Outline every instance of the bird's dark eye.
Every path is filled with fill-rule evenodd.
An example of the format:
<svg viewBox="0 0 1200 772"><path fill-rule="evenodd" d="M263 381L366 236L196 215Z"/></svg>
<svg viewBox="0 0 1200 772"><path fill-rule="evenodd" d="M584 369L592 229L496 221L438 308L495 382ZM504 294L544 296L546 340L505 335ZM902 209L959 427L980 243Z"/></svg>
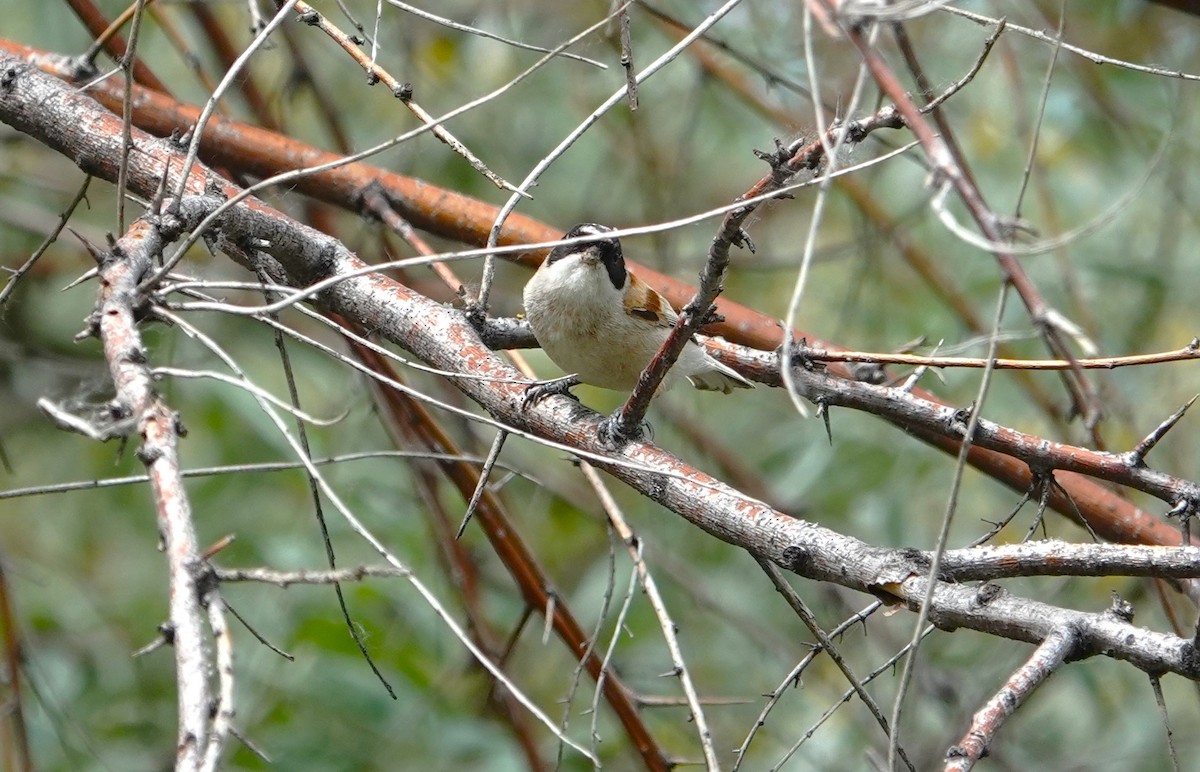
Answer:
<svg viewBox="0 0 1200 772"><path fill-rule="evenodd" d="M548 264L552 264L579 251L581 245L561 245L552 249L545 261Z"/></svg>
<svg viewBox="0 0 1200 772"><path fill-rule="evenodd" d="M619 290L625 286L626 278L626 269L619 240L611 238L585 244L563 245L553 248L546 258L546 264L552 264L564 258L590 250L599 256L614 287ZM592 223L583 223L574 227L563 236L564 240L588 236L595 236L612 232L612 228Z"/></svg>
<svg viewBox="0 0 1200 772"><path fill-rule="evenodd" d="M623 289L625 285L627 272L620 243L615 239L596 242L593 246L598 253L612 283L617 290Z"/></svg>

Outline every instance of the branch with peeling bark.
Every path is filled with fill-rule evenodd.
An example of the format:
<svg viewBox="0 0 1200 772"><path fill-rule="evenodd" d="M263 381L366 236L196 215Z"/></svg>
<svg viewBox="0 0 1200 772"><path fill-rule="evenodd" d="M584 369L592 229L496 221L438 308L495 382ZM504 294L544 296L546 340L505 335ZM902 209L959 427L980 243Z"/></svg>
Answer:
<svg viewBox="0 0 1200 772"><path fill-rule="evenodd" d="M519 374L491 353L462 315L382 277L360 275L335 285L318 296L317 303L380 331L430 364L455 375L489 375L495 380L453 379L460 388L510 430L547 439L592 458L617 477L719 537L809 578L836 583L913 608L920 603L930 579L910 553L875 548L818 526L784 516L705 475L650 444L634 443L618 454L608 454L593 441L597 416L582 417L550 404L522 413ZM976 589L950 583L954 563L948 561L932 595L931 619L942 628L967 627L1018 640L1047 643L1065 628L1078 633L1070 658L1101 654L1125 660L1151 672L1176 672L1192 679L1200 676L1193 642L1136 628L1126 619L1067 610L1013 596L989 585ZM107 177L116 136L107 134L107 118L86 98L72 93L7 59L0 64L0 107L6 119ZM364 268L342 244L294 222L252 199L233 208L219 224L221 236L232 243L253 245L277 259L298 286ZM178 490L178 470L173 457L173 417L153 398L141 349L117 346L110 354L115 379L130 378L124 387L146 415L144 433L152 479L160 462L163 517L187 518L186 503L170 502L170 490ZM171 183L181 180L180 166L171 145L139 134L133 137L139 153L130 173L130 189L149 195L164 172ZM1195 485L1143 469L1137 464L1124 464L1130 485L1195 502ZM232 194L236 189L196 168L180 212L211 211L221 198L203 193ZM1102 477L1116 469L1098 454L1071 467L1067 462L1082 448L1050 448L1048 457L1031 440L1026 463L1048 460ZM1194 554L1181 550L1150 556L1146 574L1196 577ZM127 317L107 332L104 341L126 341L140 297L134 292L143 272L112 285L127 288L118 303ZM856 398L906 406L894 391L852 381ZM39 123L38 109L49 101L73 114L79 121L53 127ZM161 243L142 242L138 224L118 245L124 254L161 250ZM934 418L955 433L953 417L935 411ZM832 388L821 373L813 373L813 388ZM985 568L952 577L999 575ZM964 564L986 551L961 551ZM173 225L153 239L170 238L177 228ZM1076 556L1079 562L1068 573L1083 569L1086 556ZM1042 554L1042 565L1062 565ZM204 587L189 588L199 599Z"/></svg>
<svg viewBox="0 0 1200 772"><path fill-rule="evenodd" d="M352 163L297 177L289 183L299 192L351 210L359 210L365 191L378 190L415 226L472 245L485 243L497 208L469 197L363 163ZM267 177L302 166L327 166L340 157L278 134L215 116L202 136L202 158L254 176ZM1163 523L1102 485L1074 472L1057 472L1048 505L1070 518L1083 517L1095 532L1114 541L1168 543ZM717 299L717 311L725 320L707 328L732 342L769 352L783 340L777 321L727 299ZM135 88L133 118L138 126L162 137L193 125L200 112L153 91ZM967 462L1017 491L1028 491L1035 478L1026 463L1003 453L975 446ZM559 237L560 231L513 212L498 239L501 245L546 242ZM42 53L14 43L0 40L0 49L67 79L87 79L68 58ZM630 267L680 309L695 293L693 286L644 267ZM121 90L104 80L89 92L111 109L121 109ZM957 438L915 430L915 436L951 454L958 453ZM810 348L831 352L839 347L800 332ZM829 363L828 373L851 379L854 371L838 363ZM540 258L538 249L511 258L523 264L533 264ZM936 405L942 403L928 391L913 389L911 394ZM489 339L489 343L505 348L506 341ZM511 329L519 336L522 326Z"/></svg>
<svg viewBox="0 0 1200 772"><path fill-rule="evenodd" d="M783 515L727 486L650 443L635 442L611 454L597 440L600 417L554 401L521 411L524 393L519 373L489 351L463 313L436 303L385 277L361 273L364 265L339 242L293 220L252 198L230 208L220 223L222 237L234 243L253 243L280 263L297 284L306 285L331 276L355 274L319 294L320 305L379 332L436 368L473 377L454 379L455 385L514 433L537 437L596 461L596 465L715 536L806 577L887 598L889 602L917 607L930 579L900 551L879 549L815 524ZM1200 677L1200 662L1191 642L1092 614L1058 608L1008 594L935 580L931 621L946 628L967 627L1018 640L1040 642L1057 624L1079 624L1089 631L1081 652L1106 654L1149 670ZM5 120L76 158L83 158L97 175L108 177L118 156L116 119L91 101L24 63L0 59L0 109ZM181 174L174 147L139 133L134 135L137 161L130 169L130 189L152 195L164 173L172 183ZM188 207L211 208L236 192L236 187L195 166L189 184ZM62 120L44 123L45 105L51 101Z"/></svg>
<svg viewBox="0 0 1200 772"><path fill-rule="evenodd" d="M205 631L205 607L211 608L220 602L199 550L178 460L177 441L183 433L181 421L158 394L137 325L142 299L135 289L165 246L202 214L204 207L193 201L179 207L184 217L145 215L101 257L98 277L100 288L94 327L102 342L116 392L113 404L134 423L141 442L137 456L145 463L168 565L171 639L175 653L178 690L178 720L177 769L197 769L219 756L232 710L232 690L224 687L231 650L219 612L212 612L211 623L220 637L219 664ZM223 687L215 703L209 673L220 671Z"/></svg>

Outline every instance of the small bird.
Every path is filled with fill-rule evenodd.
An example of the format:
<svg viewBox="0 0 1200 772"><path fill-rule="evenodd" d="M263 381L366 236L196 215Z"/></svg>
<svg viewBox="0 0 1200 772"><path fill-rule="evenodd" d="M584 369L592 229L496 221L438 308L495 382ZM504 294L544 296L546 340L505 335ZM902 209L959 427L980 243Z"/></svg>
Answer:
<svg viewBox="0 0 1200 772"><path fill-rule="evenodd" d="M677 319L677 314L660 294L627 270L619 241L612 237L596 241L555 247L523 289L525 314L541 347L554 363L571 375L541 384L529 392L526 402L535 401L550 393L562 393L579 382L608 389L630 391L636 385L639 375L665 341ZM695 340L690 340L659 388L665 389L684 377L696 388L730 393L733 388L754 388L748 380L707 354ZM605 235L614 229L586 222L571 229L563 239Z"/></svg>

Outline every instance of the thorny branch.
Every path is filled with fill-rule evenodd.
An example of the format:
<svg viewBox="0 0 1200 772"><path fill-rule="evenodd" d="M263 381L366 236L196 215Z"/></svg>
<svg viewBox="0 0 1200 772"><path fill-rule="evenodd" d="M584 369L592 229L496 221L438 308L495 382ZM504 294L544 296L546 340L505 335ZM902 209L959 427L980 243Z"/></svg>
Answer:
<svg viewBox="0 0 1200 772"><path fill-rule="evenodd" d="M112 405L113 414L132 418L142 442L137 455L146 465L168 563L171 636L175 653L179 711L177 770L199 769L207 756L219 754L223 733L214 734L212 686L208 675L218 667L204 633L205 607L219 602L199 551L187 496L184 491L177 452L177 441L184 431L179 418L165 403L155 388L146 350L137 327L142 302L134 290L165 245L196 219L149 215L141 217L101 258L99 276L100 293L93 330L101 338L116 392ZM203 208L189 205L181 206L181 213L200 214ZM221 701L220 717L233 709Z"/></svg>
<svg viewBox="0 0 1200 772"><path fill-rule="evenodd" d="M1053 629L1026 663L1013 674L998 693L991 698L975 715L971 726L960 742L947 751L945 771L966 772L986 753L991 742L1006 719L1013 714L1035 689L1043 683L1065 663L1072 659L1079 641L1076 631L1068 627Z"/></svg>
<svg viewBox="0 0 1200 772"><path fill-rule="evenodd" d="M670 336L642 373L635 388L614 418L612 433L616 439L633 437L644 419L651 399L687 343L711 317L715 310L713 304L722 290L732 245L743 246L753 250L753 245L742 227L748 217L757 209L757 205L746 205L727 214L711 244L696 293L684 308ZM843 134L849 143L857 143L879 128L901 128L905 123L893 108L885 107L868 118L852 122L849 126L837 125L826 131L825 136L809 142L801 140L786 147L780 143L773 154L758 153L772 167L770 171L737 200L751 199L784 187L796 174L817 169L826 157L826 148L833 146Z"/></svg>
<svg viewBox="0 0 1200 772"><path fill-rule="evenodd" d="M748 498L651 444L634 441L617 454L606 453L597 436L600 416L581 414L567 405L545 404L520 412L524 391L517 373L485 348L464 314L435 303L384 277L358 275L322 293L319 304L380 332L437 368L495 379L493 384L479 378L458 379L457 387L494 415L503 417L515 432L524 430L600 460L606 471L710 533L800 575L889 599L892 603L917 608L930 581L919 565L813 523L788 517ZM1102 615L1064 609L992 589L984 590L936 579L929 618L938 627L975 629L1008 638L1039 643L1054 629L1066 624L1082 632L1078 656L1103 654L1153 672L1172 672L1200 679L1200 661L1190 641L1144 629ZM0 117L75 158L84 158L97 176L110 176L117 155L115 121L86 97L69 91L58 81L21 62L0 58ZM359 270L363 265L339 242L290 219L252 198L229 210L221 225L223 237L236 243L253 239L299 283ZM169 144L135 132L138 163L130 166L130 190L146 193L156 190L164 172L174 182L180 172ZM213 175L194 171L190 191L217 190L228 196L237 189ZM74 114L77 120L60 120L48 125L41 121L46 103L54 103L59 114ZM197 207L213 206L219 198L194 198Z"/></svg>

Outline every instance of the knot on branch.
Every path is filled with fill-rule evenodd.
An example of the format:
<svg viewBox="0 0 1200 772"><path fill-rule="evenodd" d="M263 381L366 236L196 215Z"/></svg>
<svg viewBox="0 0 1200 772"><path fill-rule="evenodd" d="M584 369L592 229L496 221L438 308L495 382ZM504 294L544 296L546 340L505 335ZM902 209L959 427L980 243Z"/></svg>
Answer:
<svg viewBox="0 0 1200 772"><path fill-rule="evenodd" d="M981 608L988 605L1004 593L1004 588L994 582L989 582L980 586L977 590L971 602L974 608Z"/></svg>
<svg viewBox="0 0 1200 772"><path fill-rule="evenodd" d="M0 90L7 93L14 88L16 81L20 74L21 66L15 64L4 68L0 75Z"/></svg>
<svg viewBox="0 0 1200 772"><path fill-rule="evenodd" d="M775 148L774 152L768 152L755 149L751 150L755 156L769 165L774 182L781 185L795 173L789 163L793 153L777 136L774 140Z"/></svg>
<svg viewBox="0 0 1200 772"><path fill-rule="evenodd" d="M700 322L700 327L719 324L726 320L723 314L719 313L715 303L709 305L707 310Z"/></svg>
<svg viewBox="0 0 1200 772"><path fill-rule="evenodd" d="M1132 623L1134 616L1134 608L1132 603L1123 599L1115 590L1111 592L1112 601L1110 607L1105 611L1105 615L1120 621L1127 623Z"/></svg>
<svg viewBox="0 0 1200 772"><path fill-rule="evenodd" d="M826 367L825 363L814 360L810 355L811 349L808 345L806 338L801 338L790 345L790 356L787 366L791 368L797 368L812 372L823 372ZM781 344L775 351L777 357L782 360L785 348L789 348Z"/></svg>
<svg viewBox="0 0 1200 772"><path fill-rule="evenodd" d="M781 555L781 566L797 574L803 574L811 562L811 556L808 550L802 547L793 545L785 548Z"/></svg>
<svg viewBox="0 0 1200 772"><path fill-rule="evenodd" d="M852 377L856 380L874 385L881 385L887 381L887 374L883 365L877 363L861 362L850 363L848 368Z"/></svg>
<svg viewBox="0 0 1200 772"><path fill-rule="evenodd" d="M749 235L743 228L739 227L732 235L729 240L731 244L740 248L746 248L752 254L756 253L756 247Z"/></svg>

